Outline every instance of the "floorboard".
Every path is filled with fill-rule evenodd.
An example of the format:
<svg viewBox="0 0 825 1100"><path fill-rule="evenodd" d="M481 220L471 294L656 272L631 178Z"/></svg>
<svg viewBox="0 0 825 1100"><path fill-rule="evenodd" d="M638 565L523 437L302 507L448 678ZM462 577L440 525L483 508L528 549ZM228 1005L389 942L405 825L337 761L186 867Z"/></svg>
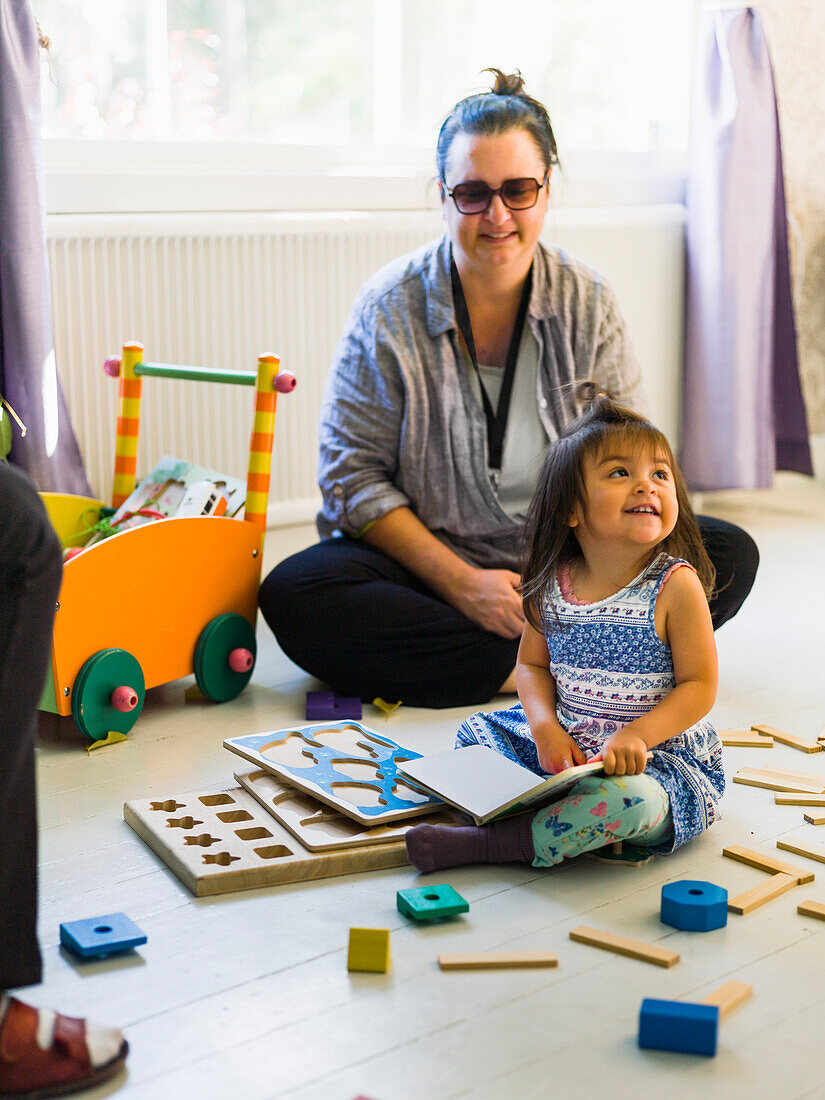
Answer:
<svg viewBox="0 0 825 1100"><path fill-rule="evenodd" d="M189 679L149 691L145 711L128 742L88 754L70 721L43 718L38 755L41 838L41 934L45 964L44 984L27 992L32 1002L122 1025L132 1046L127 1074L87 1095L146 1100L243 1099L348 1100L360 1094L382 1100L490 1100L585 1096L815 1097L825 1095L825 1070L820 1053L825 1003L825 922L796 915L799 900L825 901L825 867L799 856L778 854L775 840L790 835L825 844L825 832L804 822L802 807L775 806L772 792L728 783L723 820L686 848L634 870L580 860L545 873L521 866L463 868L423 877L406 867L196 900L121 820L124 801L230 785L238 759L222 749L222 738L302 723L304 692L319 686L286 659L262 625L259 660L252 683L239 699L219 707L183 699ZM821 634L825 589L821 560L825 536L825 485L782 474L773 491L705 496L703 510L742 524L756 537L763 558L757 586L739 616L719 631L720 692L712 717L720 729L767 723L811 739L825 726ZM658 920L660 886L677 878L709 879L736 894L763 881L762 872L721 857L726 843L756 848L814 870L818 879L709 934L678 932ZM752 983L755 995L723 1020L715 1059L638 1050L636 1043L638 1009L643 996L699 1000L731 978ZM80 964L59 947L59 923L123 910L147 932L148 943L130 956ZM422 752L447 749L465 712L401 709L389 719L365 706L365 722ZM396 889L448 880L472 904L467 916L443 925L419 928L395 910ZM442 973L435 962L439 952L550 949L560 956L557 970ZM573 943L567 933L581 923L677 949L682 960L668 971ZM382 926L392 930L392 967L387 975L347 973L346 944L350 925ZM745 747L725 750L728 779L740 767L777 767L825 774L825 754L805 755L779 744L770 753ZM271 563L313 538L309 528L270 532L265 557Z"/></svg>

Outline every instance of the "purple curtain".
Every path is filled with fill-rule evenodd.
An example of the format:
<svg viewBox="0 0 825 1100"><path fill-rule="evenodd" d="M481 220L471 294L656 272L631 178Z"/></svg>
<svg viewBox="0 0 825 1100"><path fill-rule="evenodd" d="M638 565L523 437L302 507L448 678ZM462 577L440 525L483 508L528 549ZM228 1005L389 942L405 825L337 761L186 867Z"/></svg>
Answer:
<svg viewBox="0 0 825 1100"><path fill-rule="evenodd" d="M791 288L780 134L771 63L760 17L753 8L703 12L700 23L698 68L694 91L688 187L686 321L682 448L682 463L689 485L696 490L770 487L777 469L813 474L799 370Z"/></svg>
<svg viewBox="0 0 825 1100"><path fill-rule="evenodd" d="M45 205L40 133L39 38L29 0L0 0L0 390L29 430L24 439L15 424L11 460L26 471L40 489L91 494L56 372L52 330L49 281L45 237Z"/></svg>

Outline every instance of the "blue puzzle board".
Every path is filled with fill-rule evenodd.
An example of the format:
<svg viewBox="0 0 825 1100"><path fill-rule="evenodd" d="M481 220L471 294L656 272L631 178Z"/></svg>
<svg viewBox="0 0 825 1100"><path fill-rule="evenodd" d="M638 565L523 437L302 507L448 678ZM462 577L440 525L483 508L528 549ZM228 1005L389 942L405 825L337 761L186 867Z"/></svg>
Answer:
<svg viewBox="0 0 825 1100"><path fill-rule="evenodd" d="M429 813L441 808L445 803L428 793L415 789L408 779L398 774L398 765L421 756L418 752L404 747L355 720L321 722L259 734L225 739L224 746L291 785L335 807L348 816L364 824L373 825ZM358 778L359 769L363 770L364 778Z"/></svg>

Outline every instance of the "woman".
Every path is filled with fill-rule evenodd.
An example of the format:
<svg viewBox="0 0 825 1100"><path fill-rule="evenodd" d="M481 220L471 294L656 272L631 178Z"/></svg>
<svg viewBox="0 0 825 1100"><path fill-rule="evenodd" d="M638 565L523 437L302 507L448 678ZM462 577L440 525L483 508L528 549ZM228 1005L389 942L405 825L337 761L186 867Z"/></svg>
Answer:
<svg viewBox="0 0 825 1100"><path fill-rule="evenodd" d="M506 76L493 68L494 88L459 102L442 125L437 147L438 182L446 231L441 239L385 267L361 289L336 352L321 413L319 481L324 499L317 526L325 540L280 564L262 584L259 606L288 657L342 694L399 699L410 705L437 707L473 705L515 688L513 673L523 621L517 569L522 523L547 443L583 411L576 401L577 380L592 379L622 403L646 412L640 372L611 290L598 273L561 251L539 244L557 150L547 110L524 92L520 75ZM719 521L699 520L721 590L710 606L716 627L736 612L752 586L758 560L755 544L743 531Z"/></svg>

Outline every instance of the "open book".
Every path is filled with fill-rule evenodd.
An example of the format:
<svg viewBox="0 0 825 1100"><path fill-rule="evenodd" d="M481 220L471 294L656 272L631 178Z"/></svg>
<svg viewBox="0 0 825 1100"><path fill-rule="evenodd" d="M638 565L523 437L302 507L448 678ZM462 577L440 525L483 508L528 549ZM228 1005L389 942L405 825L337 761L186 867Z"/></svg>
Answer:
<svg viewBox="0 0 825 1100"><path fill-rule="evenodd" d="M399 766L399 772L426 790L471 816L478 825L506 816L538 808L559 798L584 776L604 771L602 762L589 762L543 778L485 745L474 745L407 761Z"/></svg>

